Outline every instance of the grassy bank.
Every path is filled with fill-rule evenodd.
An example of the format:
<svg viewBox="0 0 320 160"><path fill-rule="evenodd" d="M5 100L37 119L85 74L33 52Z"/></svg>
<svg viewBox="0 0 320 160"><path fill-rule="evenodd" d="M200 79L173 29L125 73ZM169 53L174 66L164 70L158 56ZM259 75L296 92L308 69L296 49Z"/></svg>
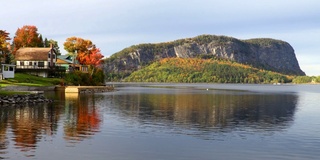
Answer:
<svg viewBox="0 0 320 160"><path fill-rule="evenodd" d="M29 92L23 92L9 91L0 90L0 96L7 96L18 95L22 95L29 94Z"/></svg>
<svg viewBox="0 0 320 160"><path fill-rule="evenodd" d="M61 80L62 79L56 78L45 78L37 76L21 73L16 73L15 76L15 78L11 78L3 80L0 81L0 87L11 86L37 86L41 87L46 86L51 86L60 84Z"/></svg>
<svg viewBox="0 0 320 160"><path fill-rule="evenodd" d="M0 80L0 96L15 95L28 94L28 92L24 92L10 91L1 90L1 87L12 86L29 86L38 87L53 86L61 83L61 79L57 78L45 78L37 76L26 74L20 73L16 73L15 76L15 78L11 78L3 80Z"/></svg>

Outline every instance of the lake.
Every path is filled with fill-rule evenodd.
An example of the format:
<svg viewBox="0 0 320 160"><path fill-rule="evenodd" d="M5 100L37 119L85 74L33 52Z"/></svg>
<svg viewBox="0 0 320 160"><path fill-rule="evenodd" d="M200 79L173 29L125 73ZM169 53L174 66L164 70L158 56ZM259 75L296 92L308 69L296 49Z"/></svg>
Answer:
<svg viewBox="0 0 320 160"><path fill-rule="evenodd" d="M50 160L62 159L75 160L138 160L142 159L163 160L195 160L229 159L246 160L268 160L272 159L293 160L319 159L320 152L320 85L263 85L241 84L113 84L117 90L113 92L90 94L67 94L59 92L45 92L46 98L55 99L55 103L43 104L28 104L0 107L0 159L25 160L23 159Z"/></svg>

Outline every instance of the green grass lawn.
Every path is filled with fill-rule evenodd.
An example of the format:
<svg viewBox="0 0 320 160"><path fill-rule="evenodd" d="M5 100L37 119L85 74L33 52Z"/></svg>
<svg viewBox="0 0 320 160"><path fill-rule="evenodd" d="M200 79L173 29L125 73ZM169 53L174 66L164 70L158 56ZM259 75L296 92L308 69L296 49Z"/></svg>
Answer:
<svg viewBox="0 0 320 160"><path fill-rule="evenodd" d="M0 96L7 96L18 95L22 95L29 94L29 92L22 92L8 91L0 90Z"/></svg>
<svg viewBox="0 0 320 160"><path fill-rule="evenodd" d="M37 76L21 73L15 73L15 77L13 78L6 79L2 80L0 80L0 87L11 86L40 86L38 87L45 86L51 86L61 84L59 83L63 80L59 78L45 78Z"/></svg>

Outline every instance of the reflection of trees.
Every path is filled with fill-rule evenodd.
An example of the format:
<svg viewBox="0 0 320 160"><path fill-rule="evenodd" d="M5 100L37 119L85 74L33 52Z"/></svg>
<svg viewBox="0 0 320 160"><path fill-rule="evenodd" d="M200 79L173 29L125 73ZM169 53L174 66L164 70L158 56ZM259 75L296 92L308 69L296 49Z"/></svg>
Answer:
<svg viewBox="0 0 320 160"><path fill-rule="evenodd" d="M57 130L58 116L60 112L60 108L55 106L54 104L25 104L21 105L0 106L0 154L5 152L9 145L13 140L14 147L18 149L23 152L33 152L35 149L38 141L45 135L52 136ZM32 155L26 155L29 156L34 156Z"/></svg>
<svg viewBox="0 0 320 160"><path fill-rule="evenodd" d="M184 128L202 130L215 130L219 129L228 130L242 125L248 127L252 127L254 131L259 131L259 126L265 126L260 129L267 128L273 130L277 130L288 126L292 120L295 111L297 99L297 95L281 94L276 95L268 94L235 94L231 93L217 94L146 94L118 95L119 97L113 98L115 105L121 112L124 116L135 119L143 123L151 120L169 126L173 124Z"/></svg>
<svg viewBox="0 0 320 160"><path fill-rule="evenodd" d="M43 138L57 134L59 121L65 114L66 120L64 125L65 133L65 138L68 139L82 140L98 131L101 123L101 116L95 106L93 95L83 95L80 97L76 95L67 96L63 93L56 92L50 93L46 97L57 100L57 102L48 104L28 104L8 106L4 107L0 105L0 154L5 151L13 140L14 147L24 152L28 152L34 154L33 152L36 148L39 141ZM12 134L7 135L9 130ZM32 156L34 155L27 155Z"/></svg>
<svg viewBox="0 0 320 160"><path fill-rule="evenodd" d="M74 103L72 103L67 106L68 110L66 114L67 114L67 120L64 127L65 134L65 138L68 140L80 141L89 136L92 135L100 129L101 117L96 108L95 109L93 94L91 97L88 95L80 95L79 100L81 97L81 101L77 100L75 97L73 101L72 102Z"/></svg>
<svg viewBox="0 0 320 160"><path fill-rule="evenodd" d="M8 114L4 114L2 113L7 113L8 111L8 109L3 107L0 107L0 154L2 149L3 150L7 148L8 144L8 140L6 135L7 127L8 118ZM1 156L0 158L1 160Z"/></svg>
<svg viewBox="0 0 320 160"><path fill-rule="evenodd" d="M95 106L93 95L90 97L86 97L90 95L83 95L80 97L72 95L73 96L65 96L64 93L55 93L49 95L60 101L53 104L28 104L8 106L0 106L0 159L2 159L1 155L5 154L10 144L12 144L14 148L18 149L23 152L27 156L34 156L34 152L37 146L37 144L42 138L54 135L57 133L59 119L65 115L66 119L64 126L66 139L70 140L82 140L93 134L99 130L101 119L100 113L98 111Z"/></svg>
<svg viewBox="0 0 320 160"><path fill-rule="evenodd" d="M115 114L119 114L126 119L141 123L143 125L152 125L152 121L156 125L163 125L160 127L173 127L171 129L183 130L183 133L191 131L202 132L209 132L230 131L243 127L251 127L252 131L279 130L288 127L293 118L298 98L296 95L288 94L280 94L276 95L268 94L249 94L245 92L237 93L232 92L215 94L209 91L205 93L184 94L178 93L176 94L171 92L165 93L154 93L120 94L92 95L66 96L62 94L51 95L57 97L60 101L53 104L37 104L30 106L0 107L0 153L8 148L9 141L14 141L13 145L22 151L31 151L35 149L38 141L45 136L50 136L56 134L60 118L64 120L64 131L65 139L71 142L78 142L90 137L100 130L102 117L97 106L104 106L109 103L112 107L107 109L115 109ZM12 138L8 136L6 132L12 132Z"/></svg>
<svg viewBox="0 0 320 160"><path fill-rule="evenodd" d="M32 149L35 149L37 141L40 139L42 134L53 135L57 128L55 114L51 112L53 112L53 106L49 104L44 104L40 106L38 105L20 107L16 107L13 113L13 118L11 123L12 125L12 131L14 134L13 140L16 142L15 146L23 151L28 151Z"/></svg>

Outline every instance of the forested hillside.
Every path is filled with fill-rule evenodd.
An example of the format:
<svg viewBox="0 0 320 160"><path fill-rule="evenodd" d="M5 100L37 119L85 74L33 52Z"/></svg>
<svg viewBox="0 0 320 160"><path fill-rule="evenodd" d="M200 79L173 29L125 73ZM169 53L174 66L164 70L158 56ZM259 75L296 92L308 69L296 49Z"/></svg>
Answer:
<svg viewBox="0 0 320 160"><path fill-rule="evenodd" d="M148 66L133 73L129 76L124 79L124 81L129 82L170 82L201 83L284 83L291 82L293 77L284 75L277 73L260 69L254 68L248 65L241 64L234 62L226 60L217 59L189 58L165 58L161 60L156 62L155 62Z"/></svg>

